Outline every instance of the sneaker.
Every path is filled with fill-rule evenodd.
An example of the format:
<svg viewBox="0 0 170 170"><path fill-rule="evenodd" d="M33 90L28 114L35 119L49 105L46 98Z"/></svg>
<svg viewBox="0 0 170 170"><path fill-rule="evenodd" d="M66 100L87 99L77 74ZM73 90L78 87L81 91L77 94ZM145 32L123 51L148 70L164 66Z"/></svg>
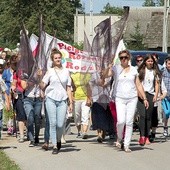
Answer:
<svg viewBox="0 0 170 170"><path fill-rule="evenodd" d="M44 143L42 146L42 150L43 148L46 152L49 148L49 144L48 143Z"/></svg>
<svg viewBox="0 0 170 170"><path fill-rule="evenodd" d="M35 144L39 144L39 138L36 137L35 140Z"/></svg>
<svg viewBox="0 0 170 170"><path fill-rule="evenodd" d="M164 128L163 136L167 137L168 135L168 129Z"/></svg>
<svg viewBox="0 0 170 170"><path fill-rule="evenodd" d="M143 136L141 136L139 140L139 144L142 146L146 145L145 144L145 137Z"/></svg>
<svg viewBox="0 0 170 170"><path fill-rule="evenodd" d="M114 134L112 134L108 136L110 137L108 138L112 139L116 139L116 135Z"/></svg>
<svg viewBox="0 0 170 170"><path fill-rule="evenodd" d="M53 148L52 154L58 154L58 149L57 148Z"/></svg>
<svg viewBox="0 0 170 170"><path fill-rule="evenodd" d="M82 135L82 139L87 139L88 137L89 136L85 133L83 134Z"/></svg>
<svg viewBox="0 0 170 170"><path fill-rule="evenodd" d="M82 136L80 132L79 132L76 138L81 138Z"/></svg>
<svg viewBox="0 0 170 170"><path fill-rule="evenodd" d="M20 138L19 141L19 143L23 143L24 142L24 138Z"/></svg>
<svg viewBox="0 0 170 170"><path fill-rule="evenodd" d="M35 145L34 141L31 141L29 145L29 147L34 147Z"/></svg>
<svg viewBox="0 0 170 170"><path fill-rule="evenodd" d="M150 142L148 137L145 138L145 143L146 145L150 145Z"/></svg>
<svg viewBox="0 0 170 170"><path fill-rule="evenodd" d="M155 133L151 132L151 135L149 135L149 140L150 142L154 142L155 138Z"/></svg>

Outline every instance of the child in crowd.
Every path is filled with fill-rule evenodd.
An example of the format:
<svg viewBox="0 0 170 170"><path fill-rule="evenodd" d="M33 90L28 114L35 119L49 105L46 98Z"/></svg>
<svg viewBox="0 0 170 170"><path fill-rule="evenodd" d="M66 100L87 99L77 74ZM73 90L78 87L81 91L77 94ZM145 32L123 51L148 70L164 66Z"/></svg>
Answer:
<svg viewBox="0 0 170 170"><path fill-rule="evenodd" d="M5 98L6 109L9 110L9 103L8 98L6 92L7 87L6 86L2 78L3 66L4 65L0 65L0 140L1 138L1 131L3 127L3 123L2 122L3 118L3 114L4 102L4 98ZM4 94L4 97L3 96Z"/></svg>

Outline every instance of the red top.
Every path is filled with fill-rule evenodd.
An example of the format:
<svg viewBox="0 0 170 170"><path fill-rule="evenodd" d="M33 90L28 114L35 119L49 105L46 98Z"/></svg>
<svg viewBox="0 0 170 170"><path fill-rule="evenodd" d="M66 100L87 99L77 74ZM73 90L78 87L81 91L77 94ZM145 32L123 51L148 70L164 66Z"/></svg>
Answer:
<svg viewBox="0 0 170 170"><path fill-rule="evenodd" d="M15 72L13 76L13 80L16 81L16 92L23 92L24 91L21 85L21 79L18 77L21 77L17 75L16 72Z"/></svg>

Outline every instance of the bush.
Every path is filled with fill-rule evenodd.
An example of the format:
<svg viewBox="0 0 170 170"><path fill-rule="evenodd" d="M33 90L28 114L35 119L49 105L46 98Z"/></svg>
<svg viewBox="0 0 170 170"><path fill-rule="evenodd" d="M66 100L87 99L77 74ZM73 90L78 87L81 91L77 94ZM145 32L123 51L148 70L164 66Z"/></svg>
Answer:
<svg viewBox="0 0 170 170"><path fill-rule="evenodd" d="M9 120L12 120L14 117L14 112L12 108L8 111L4 108L3 111L3 128L7 128Z"/></svg>

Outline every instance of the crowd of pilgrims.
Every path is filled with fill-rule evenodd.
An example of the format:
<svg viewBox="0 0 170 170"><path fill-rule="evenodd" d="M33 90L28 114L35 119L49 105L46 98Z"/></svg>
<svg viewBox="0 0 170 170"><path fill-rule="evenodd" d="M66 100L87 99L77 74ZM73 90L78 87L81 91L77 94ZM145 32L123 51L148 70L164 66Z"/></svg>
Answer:
<svg viewBox="0 0 170 170"><path fill-rule="evenodd" d="M158 124L163 120L164 129L163 134L166 138L168 135L168 121L170 109L170 57L166 57L164 66L158 64L159 58L158 54L148 54L146 57L142 56L136 56L136 67L130 65L131 56L128 50L124 50L119 52L120 63L115 65L111 62L106 69L90 73L70 73L67 69L62 66L62 54L58 49L53 49L51 53L52 66L44 75L42 70L38 69L36 73L36 83L28 80L30 78L21 76L21 71L16 67L21 57L20 53L14 54L7 59L7 54L3 51L0 56L0 139L2 138L1 133L3 126L3 114L5 108L8 112L12 107L14 114L14 118L17 123L17 128L13 128L11 133L18 133L18 142L22 143L29 139L29 147L40 145L39 136L42 120L45 119L44 138L43 149L48 150L52 145L52 154L57 154L60 150L63 143L66 143L65 137L66 129L66 123L68 118L71 113L77 130L77 134L76 138L80 138L85 141L89 136L89 130L97 130L97 142L102 143L108 135L111 140L115 139L114 146L128 153L132 151L130 146L133 130L139 129L139 145L143 146L151 144L155 140ZM162 107L162 102L166 99L168 107L165 114L165 108ZM7 132L10 134L10 126Z"/></svg>

